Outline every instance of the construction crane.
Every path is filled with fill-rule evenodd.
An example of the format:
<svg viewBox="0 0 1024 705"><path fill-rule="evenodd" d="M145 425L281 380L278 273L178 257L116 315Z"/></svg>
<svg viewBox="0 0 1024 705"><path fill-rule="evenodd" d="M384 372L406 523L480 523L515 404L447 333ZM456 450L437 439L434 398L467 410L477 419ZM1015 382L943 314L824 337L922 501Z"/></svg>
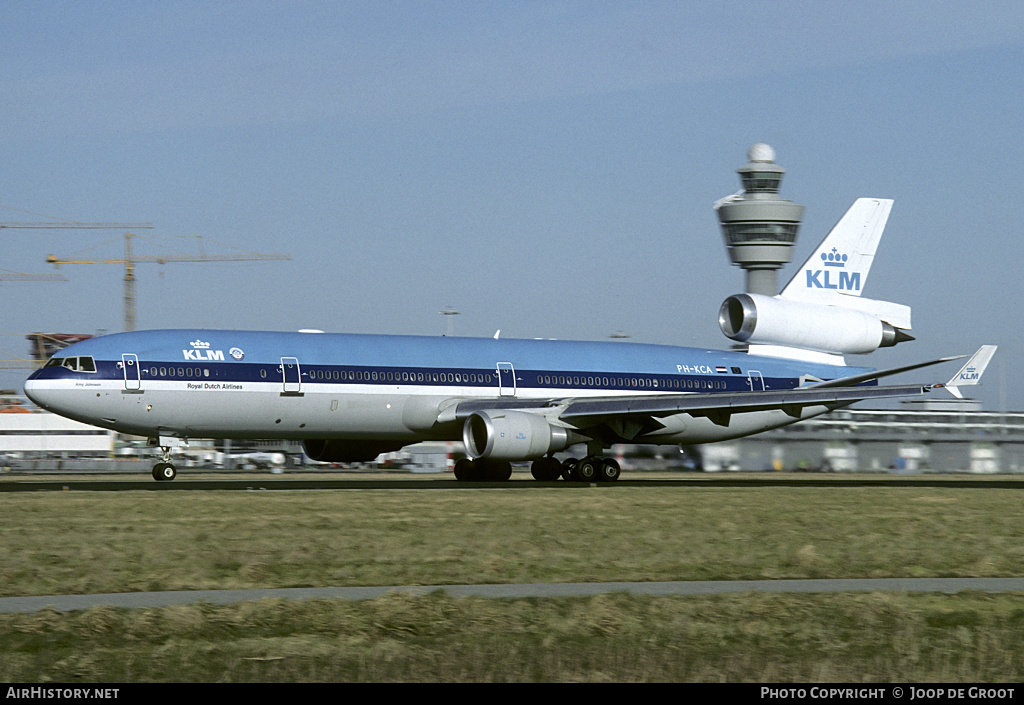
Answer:
<svg viewBox="0 0 1024 705"><path fill-rule="evenodd" d="M37 281L67 281L67 279L61 275L57 274L40 274L38 275L26 274L4 269L0 269L0 281L12 281L16 282Z"/></svg>
<svg viewBox="0 0 1024 705"><path fill-rule="evenodd" d="M145 229L151 229L155 226L150 223L88 223L73 221L56 221L54 222L0 222L0 229L98 229L119 230L130 229L134 230Z"/></svg>
<svg viewBox="0 0 1024 705"><path fill-rule="evenodd" d="M88 222L60 220L46 222L38 221L16 222L0 221L0 229L115 229L119 230L130 229L153 229L152 223ZM0 281L24 282L29 281L68 281L61 274L40 274L36 275L19 273L9 270L0 269ZM37 356L35 360L28 360L20 358L0 359L0 370L31 369L38 367L45 359ZM42 217L52 217L1 205L0 209L9 210Z"/></svg>
<svg viewBox="0 0 1024 705"><path fill-rule="evenodd" d="M289 255L275 253L259 253L237 249L237 253L221 254L206 254L205 243L215 242L199 236L176 236L180 239L194 239L198 244L198 254L189 254L179 250L169 250L169 254L138 256L133 253L133 239L141 237L127 232L124 237L124 257L119 259L81 259L80 254L64 258L49 255L46 261L58 267L64 264L125 264L124 289L124 320L126 332L135 330L136 319L135 266L142 263L197 262L223 262L273 260L291 260ZM150 236L141 238L158 246ZM108 241L95 247L101 247L113 241Z"/></svg>
<svg viewBox="0 0 1024 705"><path fill-rule="evenodd" d="M136 223L61 221L45 222L12 222L0 221L0 229L109 229L126 230L151 229L155 227L150 223ZM0 270L0 281L68 281L65 277L56 274L34 275L23 274L6 270ZM12 210L33 215L40 215L31 212L11 208L7 206L0 206L0 209Z"/></svg>

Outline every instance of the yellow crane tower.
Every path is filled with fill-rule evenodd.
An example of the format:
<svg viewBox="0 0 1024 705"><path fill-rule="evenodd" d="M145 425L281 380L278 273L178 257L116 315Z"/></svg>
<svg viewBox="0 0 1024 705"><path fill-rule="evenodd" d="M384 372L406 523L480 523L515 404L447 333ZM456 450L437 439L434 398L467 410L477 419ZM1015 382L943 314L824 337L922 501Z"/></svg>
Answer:
<svg viewBox="0 0 1024 705"><path fill-rule="evenodd" d="M236 253L220 254L207 254L205 244L215 242L201 236L177 236L177 239L192 239L197 243L198 251L195 255L179 250L174 250L154 241L154 237L142 237L127 232L124 236L124 257L119 259L80 259L82 253L65 258L49 255L46 261L58 267L63 264L125 264L124 289L124 318L126 331L134 331L136 321L135 266L142 263L195 262L223 262L269 260L291 260L290 255L275 253L260 253L236 249ZM133 240L139 237L153 244L159 245L168 249L168 254L138 256L133 253ZM113 241L108 241L95 247L101 247Z"/></svg>
<svg viewBox="0 0 1024 705"><path fill-rule="evenodd" d="M4 221L0 222L0 230L7 229L126 229L152 229L153 225L149 223L95 222L87 222L64 220L45 222L34 221L22 222L16 222ZM0 270L0 281L12 281L16 282L35 281L68 281L61 274L46 274L36 275L24 274L7 270ZM39 359L32 361L16 358L12 360L0 360L0 369L33 369L43 362ZM2 210L10 210L37 216L42 215L6 206L0 206Z"/></svg>

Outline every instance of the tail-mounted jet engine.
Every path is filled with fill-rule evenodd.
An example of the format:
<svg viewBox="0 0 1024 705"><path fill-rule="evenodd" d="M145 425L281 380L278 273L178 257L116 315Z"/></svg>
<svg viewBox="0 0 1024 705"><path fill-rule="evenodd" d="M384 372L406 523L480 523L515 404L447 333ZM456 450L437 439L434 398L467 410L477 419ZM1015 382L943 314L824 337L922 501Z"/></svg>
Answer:
<svg viewBox="0 0 1024 705"><path fill-rule="evenodd" d="M473 459L518 460L535 459L564 449L589 439L570 429L553 425L537 414L515 411L480 411L466 419L463 429L463 438L468 456Z"/></svg>
<svg viewBox="0 0 1024 705"><path fill-rule="evenodd" d="M894 326L869 313L851 308L798 301L758 294L745 294L729 296L720 307L719 322L722 332L731 339L752 344L776 345L837 354L868 354L880 347L889 347L914 338L904 330Z"/></svg>

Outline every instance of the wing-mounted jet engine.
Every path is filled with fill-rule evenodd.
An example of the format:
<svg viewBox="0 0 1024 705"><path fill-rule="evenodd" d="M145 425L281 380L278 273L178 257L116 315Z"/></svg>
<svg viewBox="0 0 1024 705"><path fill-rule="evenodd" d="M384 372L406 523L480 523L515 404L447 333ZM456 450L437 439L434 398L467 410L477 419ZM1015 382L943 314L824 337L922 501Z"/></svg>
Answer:
<svg viewBox="0 0 1024 705"><path fill-rule="evenodd" d="M857 199L779 295L739 294L728 297L720 307L719 322L722 332L733 341L750 344L750 353L788 357L803 357L808 351L823 354L829 358L846 354L864 354L910 340L911 308L904 305L862 298L861 294L893 202L888 199Z"/></svg>

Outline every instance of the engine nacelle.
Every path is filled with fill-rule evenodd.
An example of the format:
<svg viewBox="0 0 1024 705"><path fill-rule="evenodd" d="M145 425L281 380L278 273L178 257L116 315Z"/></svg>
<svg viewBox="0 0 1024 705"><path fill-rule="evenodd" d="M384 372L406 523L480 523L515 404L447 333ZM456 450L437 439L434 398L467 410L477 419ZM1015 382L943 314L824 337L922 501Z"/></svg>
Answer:
<svg viewBox="0 0 1024 705"><path fill-rule="evenodd" d="M728 337L739 342L784 346L836 354L868 354L880 347L889 347L913 338L903 330L893 326L868 313L848 308L785 299L757 294L739 294L728 297L720 308L719 321L722 332Z"/></svg>
<svg viewBox="0 0 1024 705"><path fill-rule="evenodd" d="M463 430L463 438L467 454L472 459L524 460L540 458L549 453L560 451L587 439L570 429L554 426L537 414L518 411L498 411L480 411L467 418Z"/></svg>
<svg viewBox="0 0 1024 705"><path fill-rule="evenodd" d="M373 460L382 453L395 451L404 447L401 443L378 441L361 441L330 439L311 439L303 441L303 447L307 456L314 460L324 462L368 462Z"/></svg>

